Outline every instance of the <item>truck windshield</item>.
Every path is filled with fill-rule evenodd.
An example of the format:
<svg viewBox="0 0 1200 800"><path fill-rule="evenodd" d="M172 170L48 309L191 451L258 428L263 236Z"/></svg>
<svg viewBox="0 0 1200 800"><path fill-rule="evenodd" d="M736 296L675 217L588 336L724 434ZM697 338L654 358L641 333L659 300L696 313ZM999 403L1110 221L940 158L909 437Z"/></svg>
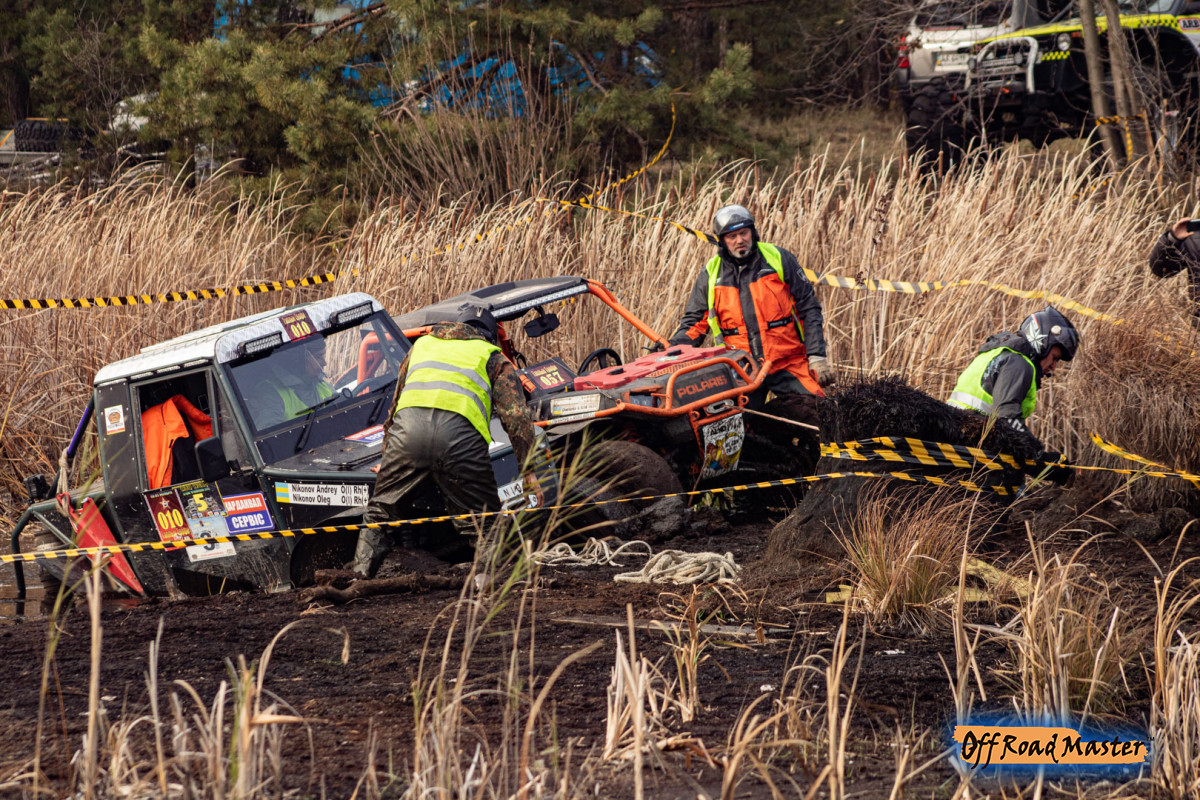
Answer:
<svg viewBox="0 0 1200 800"><path fill-rule="evenodd" d="M356 434L383 421L394 389L397 372L409 344L383 313L378 313L342 330L319 332L284 344L262 357L228 365L228 373L264 461L269 464Z"/></svg>
<svg viewBox="0 0 1200 800"><path fill-rule="evenodd" d="M1000 25L1010 13L1010 2L980 2L976 0L958 0L954 2L936 2L923 5L918 11L914 23L916 27L924 29L974 27L988 27Z"/></svg>

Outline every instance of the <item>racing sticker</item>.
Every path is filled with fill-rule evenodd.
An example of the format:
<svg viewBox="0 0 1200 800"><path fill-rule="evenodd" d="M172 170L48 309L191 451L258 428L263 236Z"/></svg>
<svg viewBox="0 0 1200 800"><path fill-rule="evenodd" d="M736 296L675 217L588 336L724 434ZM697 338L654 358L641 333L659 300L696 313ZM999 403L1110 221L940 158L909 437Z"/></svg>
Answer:
<svg viewBox="0 0 1200 800"><path fill-rule="evenodd" d="M341 506L354 507L368 504L370 496L370 486L365 484L334 484L284 483L275 483L276 502L297 505Z"/></svg>
<svg viewBox="0 0 1200 800"><path fill-rule="evenodd" d="M701 474L701 479L717 476L736 469L744 439L744 421L741 414L735 414L704 426L701 430L704 453Z"/></svg>
<svg viewBox="0 0 1200 800"><path fill-rule="evenodd" d="M384 429L383 425L376 425L345 437L348 440L358 442L368 446L372 446L380 443L384 437Z"/></svg>
<svg viewBox="0 0 1200 800"><path fill-rule="evenodd" d="M227 514L226 522L229 532L233 534L272 530L274 526L262 492L222 497Z"/></svg>
<svg viewBox="0 0 1200 800"><path fill-rule="evenodd" d="M541 391L552 391L568 384L572 379L571 372L564 362L557 358L554 358L529 367L523 371L523 377L528 377L528 382Z"/></svg>
<svg viewBox="0 0 1200 800"><path fill-rule="evenodd" d="M1182 17L1178 19L1181 30L1193 31L1200 30L1200 18L1190 17Z"/></svg>
<svg viewBox="0 0 1200 800"><path fill-rule="evenodd" d="M123 406L117 405L104 408L103 415L105 426L105 431L107 435L122 433L126 431L125 420L125 414Z"/></svg>
<svg viewBox="0 0 1200 800"><path fill-rule="evenodd" d="M305 338L316 332L316 328L306 310L300 310L280 316L279 320L290 342Z"/></svg>
<svg viewBox="0 0 1200 800"><path fill-rule="evenodd" d="M167 488L145 493L146 501L161 541L168 542L190 538L190 531L183 513L183 506L174 488Z"/></svg>
<svg viewBox="0 0 1200 800"><path fill-rule="evenodd" d="M203 481L194 481L176 486L175 488L183 508L183 514L193 538L209 538L229 535L225 517L225 509L215 488ZM200 561L237 555L233 544L228 542L189 546L186 551L190 561L194 563Z"/></svg>

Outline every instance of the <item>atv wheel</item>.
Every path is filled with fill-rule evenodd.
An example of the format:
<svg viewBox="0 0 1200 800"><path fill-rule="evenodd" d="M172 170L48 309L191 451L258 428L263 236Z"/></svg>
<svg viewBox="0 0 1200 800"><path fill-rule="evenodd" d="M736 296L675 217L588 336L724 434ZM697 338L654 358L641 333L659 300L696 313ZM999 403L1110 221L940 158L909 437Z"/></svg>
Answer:
<svg viewBox="0 0 1200 800"><path fill-rule="evenodd" d="M16 122L13 135L15 149L19 152L57 152L61 147L61 142L66 132L64 125L46 120L27 119Z"/></svg>
<svg viewBox="0 0 1200 800"><path fill-rule="evenodd" d="M967 137L964 122L965 103L943 77L938 77L925 84L914 96L906 118L906 148L910 156L923 152L921 167L925 169L936 168L940 155L943 167L949 167L961 160L967 145Z"/></svg>
<svg viewBox="0 0 1200 800"><path fill-rule="evenodd" d="M611 440L598 443L592 452L603 465L602 474L618 496L631 497L670 494L682 492L683 488L677 475L665 458L644 445L624 440ZM653 501L633 503L638 509Z"/></svg>

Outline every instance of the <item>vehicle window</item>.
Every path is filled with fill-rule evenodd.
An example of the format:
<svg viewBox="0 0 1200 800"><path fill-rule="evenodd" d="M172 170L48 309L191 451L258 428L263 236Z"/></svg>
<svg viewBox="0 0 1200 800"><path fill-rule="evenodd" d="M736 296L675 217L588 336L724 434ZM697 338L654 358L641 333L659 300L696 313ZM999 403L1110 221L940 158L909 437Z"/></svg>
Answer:
<svg viewBox="0 0 1200 800"><path fill-rule="evenodd" d="M1169 13L1175 4L1175 0L1121 0L1118 5L1121 11L1142 14Z"/></svg>
<svg viewBox="0 0 1200 800"><path fill-rule="evenodd" d="M382 323L379 313L360 323L338 331L317 333L286 343L260 358L233 364L228 372L256 434L306 421L325 413L393 390L398 367L407 349L407 342ZM314 443L320 440L313 430L310 434Z"/></svg>
<svg viewBox="0 0 1200 800"><path fill-rule="evenodd" d="M209 389L206 372L193 373L138 385L135 392L141 419L146 484L149 490L200 478L194 449L195 443L213 435Z"/></svg>
<svg viewBox="0 0 1200 800"><path fill-rule="evenodd" d="M919 9L914 24L919 28L996 26L1002 23L1010 14L1011 2L991 2L975 0L959 0L955 2L940 2L928 4Z"/></svg>

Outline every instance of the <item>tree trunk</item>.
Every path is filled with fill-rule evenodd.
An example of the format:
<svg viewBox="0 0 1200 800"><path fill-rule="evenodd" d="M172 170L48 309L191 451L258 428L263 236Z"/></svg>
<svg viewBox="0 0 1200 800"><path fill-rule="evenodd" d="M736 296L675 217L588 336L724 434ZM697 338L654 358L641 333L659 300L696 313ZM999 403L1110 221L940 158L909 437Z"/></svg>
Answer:
<svg viewBox="0 0 1200 800"><path fill-rule="evenodd" d="M1078 4L1082 26L1093 114L1097 120L1112 116L1105 90L1105 72L1101 54L1093 0L1081 0ZM1098 128L1111 168L1119 169L1123 161L1124 147L1115 127L1107 123L1101 123Z"/></svg>
<svg viewBox="0 0 1200 800"><path fill-rule="evenodd" d="M1139 112L1138 94L1133 79L1132 63L1124 31L1120 23L1120 15L1117 0L1102 0L1106 15L1111 71L1113 76L1117 110L1117 114L1122 118L1119 123L1125 139L1126 149L1131 159L1145 155L1141 137L1132 135L1133 116Z"/></svg>

